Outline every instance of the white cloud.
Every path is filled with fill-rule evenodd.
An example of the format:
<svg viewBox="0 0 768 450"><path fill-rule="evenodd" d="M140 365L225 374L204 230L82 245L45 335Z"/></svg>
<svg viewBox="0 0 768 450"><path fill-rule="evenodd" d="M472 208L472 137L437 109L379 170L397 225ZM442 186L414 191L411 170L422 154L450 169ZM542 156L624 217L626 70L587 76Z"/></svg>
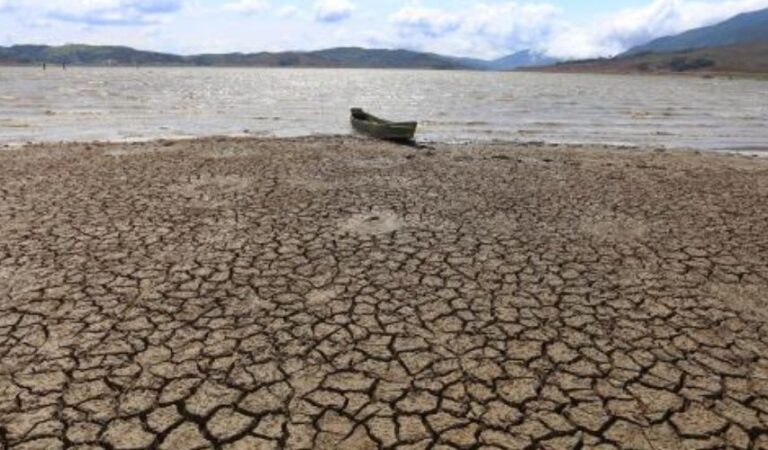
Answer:
<svg viewBox="0 0 768 450"><path fill-rule="evenodd" d="M466 56L495 57L521 50L528 49L563 58L582 58L614 55L658 37L679 33L686 30L716 23L742 12L768 7L768 0L734 0L720 1L690 0L654 0L645 7L626 9L614 14L597 18L585 25L578 25L568 20L563 11L550 3L510 1L493 4L480 4L456 10L423 7L417 2L412 2L393 14L389 19L396 29L395 38L387 37L385 33L377 33L377 41L389 42L393 45Z"/></svg>
<svg viewBox="0 0 768 450"><path fill-rule="evenodd" d="M299 15L300 11L296 6L292 5L286 5L282 7L277 11L278 16L283 17L295 17Z"/></svg>
<svg viewBox="0 0 768 450"><path fill-rule="evenodd" d="M353 4L348 0L318 0L315 4L314 11L316 20L327 23L339 22L350 18L355 8Z"/></svg>
<svg viewBox="0 0 768 450"><path fill-rule="evenodd" d="M238 0L224 5L224 9L233 12L247 14L253 14L266 11L270 6L269 0Z"/></svg>
<svg viewBox="0 0 768 450"><path fill-rule="evenodd" d="M647 6L640 8L627 9L613 15L601 18L597 27L580 27L568 26L555 35L548 45L548 53L554 56L578 58L615 55L635 46L663 36L677 34L690 29L715 24L740 13L768 7L768 0L734 0L713 2L696 0L655 0Z"/></svg>
<svg viewBox="0 0 768 450"><path fill-rule="evenodd" d="M414 3L406 6L392 15L390 19L397 29L400 42L413 47L434 51L468 55L490 57L522 49L532 48L538 50L550 37L562 20L562 13L557 7L544 3L520 3L513 0L498 4L480 4L464 9L450 12L434 8L426 8Z"/></svg>
<svg viewBox="0 0 768 450"><path fill-rule="evenodd" d="M184 0L62 0L54 2L43 0L5 0L6 9L10 8L17 12L38 17L42 16L62 21L82 23L90 25L143 25L155 23L163 16L180 11L184 5Z"/></svg>
<svg viewBox="0 0 768 450"><path fill-rule="evenodd" d="M403 28L406 33L422 34L431 37L438 37L455 30L461 25L461 20L459 16L434 8L427 8L414 4L405 7L395 13L391 18L393 23Z"/></svg>
<svg viewBox="0 0 768 450"><path fill-rule="evenodd" d="M361 0L312 0L308 6L296 7L299 3L260 0L0 0L0 26L7 41L20 43L103 42L137 44L149 49L192 52L201 50L236 51L311 49L334 46L358 45L373 47L406 48L454 55L492 58L527 49L557 57L578 58L613 55L654 38L721 21L739 13L768 7L768 0L644 0L644 6L622 10L612 14L592 15L585 23L575 22L551 0L469 0L438 3L433 0L392 0L382 3L398 5L393 9L374 7L364 8ZM162 35L138 38L141 33L150 28L162 29ZM142 25L139 29L104 25ZM264 18L258 15L265 8L271 13ZM374 16L383 10L388 12L388 17ZM335 22L338 26L328 27L327 22ZM202 32L207 39L199 39Z"/></svg>

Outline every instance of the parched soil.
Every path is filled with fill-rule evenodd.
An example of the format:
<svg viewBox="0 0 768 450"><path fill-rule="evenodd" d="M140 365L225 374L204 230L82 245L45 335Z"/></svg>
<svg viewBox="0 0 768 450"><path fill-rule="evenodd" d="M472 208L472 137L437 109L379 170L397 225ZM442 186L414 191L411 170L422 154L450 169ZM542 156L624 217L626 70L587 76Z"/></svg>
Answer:
<svg viewBox="0 0 768 450"><path fill-rule="evenodd" d="M584 147L483 144L418 149L340 137L284 140L214 138L184 142L37 145L0 152L0 448L17 449L303 449L452 448L475 449L631 449L768 448L768 161L750 158Z"/></svg>

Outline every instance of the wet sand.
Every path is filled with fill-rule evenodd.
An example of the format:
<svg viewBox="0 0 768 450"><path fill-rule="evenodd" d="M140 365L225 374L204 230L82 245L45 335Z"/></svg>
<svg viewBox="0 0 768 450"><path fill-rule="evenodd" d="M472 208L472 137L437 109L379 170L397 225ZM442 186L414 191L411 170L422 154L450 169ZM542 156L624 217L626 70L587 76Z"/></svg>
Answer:
<svg viewBox="0 0 768 450"><path fill-rule="evenodd" d="M743 157L569 146L483 144L416 149L352 138L273 140L212 138L193 141L128 144L52 144L0 151L0 449L96 448L123 449L401 448L614 449L768 448L768 161Z"/></svg>

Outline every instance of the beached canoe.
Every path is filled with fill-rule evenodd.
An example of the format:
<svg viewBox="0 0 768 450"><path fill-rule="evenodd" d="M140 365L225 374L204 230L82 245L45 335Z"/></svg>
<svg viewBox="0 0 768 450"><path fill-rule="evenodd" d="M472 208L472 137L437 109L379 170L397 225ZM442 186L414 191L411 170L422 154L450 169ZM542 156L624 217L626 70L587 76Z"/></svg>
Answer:
<svg viewBox="0 0 768 450"><path fill-rule="evenodd" d="M351 108L351 123L354 129L361 133L380 139L402 141L409 141L413 139L417 126L417 122L393 122L382 119L367 113L359 108Z"/></svg>

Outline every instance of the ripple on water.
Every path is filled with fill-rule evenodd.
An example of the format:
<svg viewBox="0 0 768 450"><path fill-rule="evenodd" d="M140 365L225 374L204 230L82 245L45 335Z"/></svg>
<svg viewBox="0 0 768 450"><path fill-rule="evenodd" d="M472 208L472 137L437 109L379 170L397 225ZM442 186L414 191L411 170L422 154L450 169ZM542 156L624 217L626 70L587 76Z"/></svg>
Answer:
<svg viewBox="0 0 768 450"><path fill-rule="evenodd" d="M15 128L19 131L0 135L0 142L113 138L116 129L125 134L154 139L169 134L203 136L239 133L246 129L255 134L290 136L349 133L348 112L351 105L360 105L392 120L420 120L420 137L438 141L510 139L530 132L546 142L628 143L647 146L647 136L664 124L664 129L674 129L674 135L654 136L654 145L708 149L739 148L768 139L763 123L768 122L768 108L754 105L764 94L764 83L736 79L718 85L718 89L680 77L626 77L572 76L551 74L395 71L155 68L150 70L85 68L60 76L41 76L40 71L23 68L8 68L4 75L0 127ZM29 127L23 123L40 118L45 127ZM21 124L9 125L6 119L24 117ZM620 120L631 120L633 125L613 126ZM46 109L57 112L55 116L45 116ZM72 117L94 118L84 123Z"/></svg>

